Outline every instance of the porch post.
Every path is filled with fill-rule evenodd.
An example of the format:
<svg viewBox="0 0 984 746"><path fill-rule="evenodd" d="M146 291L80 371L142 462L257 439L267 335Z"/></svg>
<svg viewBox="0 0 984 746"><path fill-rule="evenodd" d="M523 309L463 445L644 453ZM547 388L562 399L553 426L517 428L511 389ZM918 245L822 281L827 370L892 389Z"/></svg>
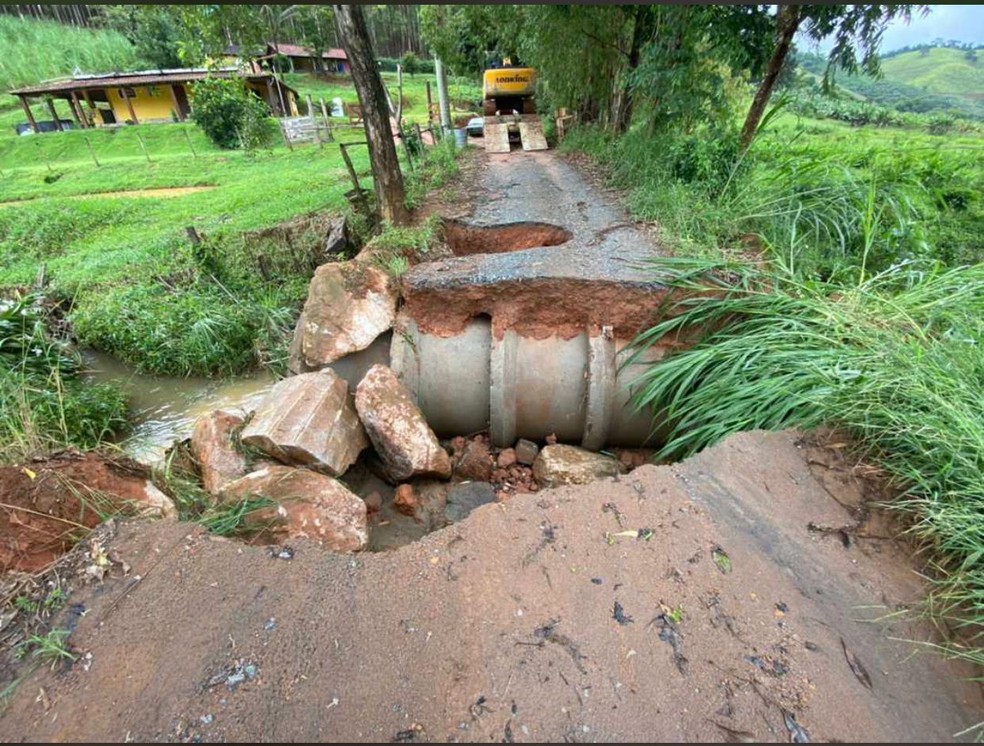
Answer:
<svg viewBox="0 0 984 746"><path fill-rule="evenodd" d="M34 133L37 134L40 132L39 128L28 103L26 95L20 95L19 97L23 108Z"/></svg>
<svg viewBox="0 0 984 746"><path fill-rule="evenodd" d="M131 118L135 125L139 124L139 121L136 115L133 107L132 102L128 95L126 91L126 86L120 86L120 90L125 101Z"/></svg>
<svg viewBox="0 0 984 746"><path fill-rule="evenodd" d="M80 113L78 109L78 101L75 92L72 90L69 102L72 116L76 124L81 128L85 128L84 120L80 117Z"/></svg>
<svg viewBox="0 0 984 746"><path fill-rule="evenodd" d="M172 103L179 122L185 122L185 117L181 109L176 93L176 88L174 84L170 84L169 89Z"/></svg>
<svg viewBox="0 0 984 746"><path fill-rule="evenodd" d="M54 106L53 99L49 96L46 100L47 107L55 123L55 125L58 131L63 131L63 129Z"/></svg>

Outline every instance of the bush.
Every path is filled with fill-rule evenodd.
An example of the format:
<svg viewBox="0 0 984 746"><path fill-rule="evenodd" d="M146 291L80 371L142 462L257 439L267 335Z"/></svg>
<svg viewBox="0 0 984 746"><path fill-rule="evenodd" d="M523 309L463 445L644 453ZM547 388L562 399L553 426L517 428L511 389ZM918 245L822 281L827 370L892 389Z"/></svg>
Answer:
<svg viewBox="0 0 984 746"><path fill-rule="evenodd" d="M195 84L192 111L195 121L218 147L229 149L243 148L249 150L269 145L274 137L266 105L246 89L242 81L238 79L207 78Z"/></svg>

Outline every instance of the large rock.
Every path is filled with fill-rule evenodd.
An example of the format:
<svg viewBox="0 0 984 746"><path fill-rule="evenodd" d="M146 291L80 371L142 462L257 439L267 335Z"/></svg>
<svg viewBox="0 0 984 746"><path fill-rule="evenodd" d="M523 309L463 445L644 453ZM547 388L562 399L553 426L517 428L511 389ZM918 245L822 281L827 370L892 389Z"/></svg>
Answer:
<svg viewBox="0 0 984 746"><path fill-rule="evenodd" d="M551 487L564 484L586 484L599 478L616 476L623 470L618 461L606 456L569 445L548 445L542 449L533 464L533 474L541 487Z"/></svg>
<svg viewBox="0 0 984 746"><path fill-rule="evenodd" d="M237 450L233 437L235 430L243 424L242 418L228 412L217 410L199 418L195 424L191 438L191 451L201 470L203 485L210 494L216 495L227 484L245 475L247 470L245 457Z"/></svg>
<svg viewBox="0 0 984 746"><path fill-rule="evenodd" d="M450 458L440 444L407 390L388 367L377 364L371 367L356 388L355 407L369 436L389 475L395 481L404 481L413 476L429 475L447 478L451 472Z"/></svg>
<svg viewBox="0 0 984 746"><path fill-rule="evenodd" d="M246 527L260 530L257 538L263 541L274 542L284 538L308 538L335 552L352 552L360 550L366 545L368 538L366 504L337 480L309 470L280 466L273 466L249 474L227 485L222 492L222 500L226 503L249 498L266 497L276 501L276 505L249 512L245 517Z"/></svg>
<svg viewBox="0 0 984 746"><path fill-rule="evenodd" d="M356 459L369 442L351 401L347 383L329 368L320 371L287 378L277 383L260 404L252 420L241 433L242 443L262 450L283 463L304 466L335 476L341 475Z"/></svg>
<svg viewBox="0 0 984 746"><path fill-rule="evenodd" d="M353 352L365 349L382 333L392 327L395 318L398 293L396 286L388 274L361 261L353 261L325 264L319 267L311 281L307 300L297 325L289 353L288 367L296 373L319 369Z"/></svg>

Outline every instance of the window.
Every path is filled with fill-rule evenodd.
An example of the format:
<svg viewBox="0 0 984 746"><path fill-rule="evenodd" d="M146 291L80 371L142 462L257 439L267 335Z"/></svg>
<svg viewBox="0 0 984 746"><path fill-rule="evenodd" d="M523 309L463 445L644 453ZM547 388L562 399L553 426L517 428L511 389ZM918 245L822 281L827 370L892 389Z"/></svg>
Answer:
<svg viewBox="0 0 984 746"><path fill-rule="evenodd" d="M130 87L122 87L118 89L119 96L122 98L135 98L136 96L134 88Z"/></svg>

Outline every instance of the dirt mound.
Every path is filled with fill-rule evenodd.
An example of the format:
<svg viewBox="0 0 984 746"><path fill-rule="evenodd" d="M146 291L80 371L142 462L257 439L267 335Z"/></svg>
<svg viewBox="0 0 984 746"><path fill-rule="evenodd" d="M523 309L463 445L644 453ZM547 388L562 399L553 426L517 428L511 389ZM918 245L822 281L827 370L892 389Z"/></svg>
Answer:
<svg viewBox="0 0 984 746"><path fill-rule="evenodd" d="M0 571L34 572L46 567L109 515L120 513L130 506L146 504L154 492L148 493L149 471L145 466L125 457L66 451L46 459L13 466L0 466Z"/></svg>
<svg viewBox="0 0 984 746"><path fill-rule="evenodd" d="M467 519L393 552L348 557L324 552L305 541L265 549L212 538L195 527L169 522L125 522L112 548L132 572L72 595L77 625L70 641L84 662L55 673L43 667L18 687L2 725L10 740L349 741L815 741L946 741L975 722L984 705L979 687L962 679L972 672L902 640L932 639L930 631L893 614L920 599L922 590L907 548L861 529L861 484L847 464L813 457L818 452L795 435L751 433L735 437L680 465L640 467L628 475L583 486L546 490L477 508Z"/></svg>

